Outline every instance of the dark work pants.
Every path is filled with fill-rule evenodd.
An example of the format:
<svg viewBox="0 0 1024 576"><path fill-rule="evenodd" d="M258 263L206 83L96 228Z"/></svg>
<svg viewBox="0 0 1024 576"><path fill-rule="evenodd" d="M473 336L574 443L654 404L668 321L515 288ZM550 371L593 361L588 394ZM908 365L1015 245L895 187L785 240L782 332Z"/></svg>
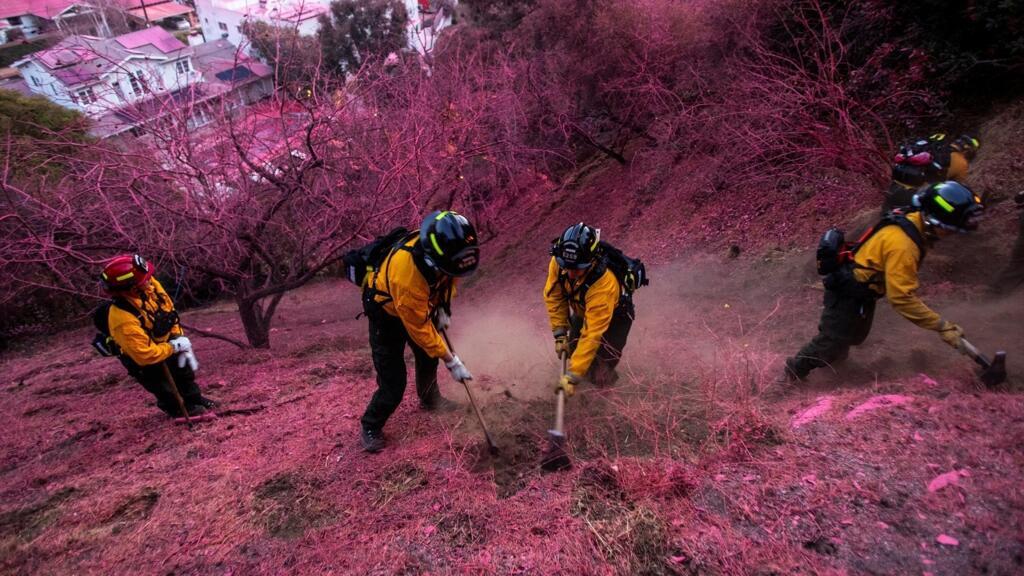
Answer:
<svg viewBox="0 0 1024 576"><path fill-rule="evenodd" d="M589 370L585 377L599 386L614 384L618 377L615 369L621 358L635 315L635 309L631 298L623 296L613 314L611 322L602 337L601 345L598 350ZM571 326L569 336L571 353L575 351L583 327L584 317L575 316L570 319Z"/></svg>
<svg viewBox="0 0 1024 576"><path fill-rule="evenodd" d="M1024 281L1024 210L1022 209L1019 218L1020 227L1015 244L1011 253L1009 261L993 283L992 287L995 292L1001 294L1005 294L1009 293L1020 286Z"/></svg>
<svg viewBox="0 0 1024 576"><path fill-rule="evenodd" d="M369 339L373 362L377 375L378 389L374 394L361 419L362 426L366 429L380 431L401 402L405 393L407 375L404 354L406 343L410 346L414 355L416 388L421 404L429 406L435 404L440 397L437 381L437 371L439 359L430 357L424 350L412 341L400 319L385 312L379 311L369 316Z"/></svg>
<svg viewBox="0 0 1024 576"><path fill-rule="evenodd" d="M164 362L142 367L129 367L129 373L148 391L156 397L158 407L165 412L173 416L181 416L177 401L167 382L166 377L161 365L166 365L173 380L187 407L191 407L199 404L201 400L201 392L195 380L195 374L187 365L182 368L177 367L177 355L173 355Z"/></svg>
<svg viewBox="0 0 1024 576"><path fill-rule="evenodd" d="M839 285L825 290L823 308L818 328L818 334L793 357L786 359L786 366L792 374L802 379L814 368L830 365L846 358L850 347L863 343L870 332L877 299L864 287L848 276L844 281L838 281ZM831 283L826 279L827 286Z"/></svg>

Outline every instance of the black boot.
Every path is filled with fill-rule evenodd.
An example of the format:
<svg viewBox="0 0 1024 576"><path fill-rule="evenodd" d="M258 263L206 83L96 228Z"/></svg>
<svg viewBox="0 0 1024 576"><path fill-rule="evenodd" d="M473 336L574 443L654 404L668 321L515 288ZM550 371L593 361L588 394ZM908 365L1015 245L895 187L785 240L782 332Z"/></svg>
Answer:
<svg viewBox="0 0 1024 576"><path fill-rule="evenodd" d="M197 403L207 409L212 409L218 406L218 403L210 399L203 396L200 396Z"/></svg>
<svg viewBox="0 0 1024 576"><path fill-rule="evenodd" d="M460 409L460 405L438 394L437 396L429 401L420 401L420 407L424 410L430 412L448 413L456 411Z"/></svg>
<svg viewBox="0 0 1024 576"><path fill-rule="evenodd" d="M376 431L363 428L360 437L363 450L370 453L374 453L378 452L384 448L386 444L381 431Z"/></svg>

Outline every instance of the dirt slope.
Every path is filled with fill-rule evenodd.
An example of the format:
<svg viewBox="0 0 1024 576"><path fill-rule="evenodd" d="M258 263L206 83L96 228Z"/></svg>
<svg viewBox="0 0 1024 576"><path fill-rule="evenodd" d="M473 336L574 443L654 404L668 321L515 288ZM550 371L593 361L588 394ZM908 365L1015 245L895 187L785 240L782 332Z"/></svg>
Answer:
<svg viewBox="0 0 1024 576"><path fill-rule="evenodd" d="M1024 456L1024 404L1018 391L1024 344L1022 295L992 302L983 286L1008 248L1012 213L1005 203L992 209L989 234L945 242L928 257L922 294L940 313L959 322L982 349L1007 349L1015 382L1005 390L982 390L970 362L881 305L872 337L834 372L820 370L807 385L776 402L753 396L774 378L781 359L813 334L820 298L806 247L818 220L791 229L794 249L773 249L774 235L749 232L739 259L725 256L725 239L694 255L702 221L681 220L683 198L656 196L648 210L594 182L565 196L524 198L521 215L486 248L489 263L456 306L453 340L478 380L476 388L503 452L489 459L471 412L435 416L418 410L411 392L386 429L392 446L372 457L357 449L358 419L375 386L355 288L333 280L308 287L284 298L270 352L242 351L215 340L197 340L202 386L234 414L188 429L168 423L116 363L94 356L87 331L68 333L0 358L0 416L7 425L0 439L0 570L6 573L89 574L444 574L448 573L585 574L1017 574L1024 571ZM568 431L576 467L568 473L544 475L536 468L552 409L550 391L557 370L540 296L547 242L568 220L596 220L632 251L649 257L654 284L637 295L637 318L616 388L583 390L569 404ZM187 323L241 335L229 305L186 313ZM978 176L1009 187L1020 181L1010 156L998 153ZM443 393L465 405L464 392L441 373ZM601 181L626 181L630 174L616 171Z"/></svg>

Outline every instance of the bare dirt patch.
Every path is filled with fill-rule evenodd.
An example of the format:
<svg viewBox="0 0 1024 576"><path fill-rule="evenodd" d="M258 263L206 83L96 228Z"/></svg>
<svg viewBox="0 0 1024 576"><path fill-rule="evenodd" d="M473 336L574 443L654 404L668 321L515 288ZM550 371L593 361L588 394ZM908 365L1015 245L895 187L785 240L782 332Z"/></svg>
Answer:
<svg viewBox="0 0 1024 576"><path fill-rule="evenodd" d="M320 493L321 483L293 473L281 473L261 483L254 492L253 509L257 520L270 536L286 539L295 539L300 537L309 529L323 524L330 518L331 506L324 501Z"/></svg>

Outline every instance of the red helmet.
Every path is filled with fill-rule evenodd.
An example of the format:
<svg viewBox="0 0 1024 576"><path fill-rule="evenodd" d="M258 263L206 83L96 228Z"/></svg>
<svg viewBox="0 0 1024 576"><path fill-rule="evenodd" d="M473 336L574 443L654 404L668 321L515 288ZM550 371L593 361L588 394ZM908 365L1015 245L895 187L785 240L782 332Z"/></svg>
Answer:
<svg viewBox="0 0 1024 576"><path fill-rule="evenodd" d="M153 276L153 267L143 258L139 254L117 256L106 265L101 275L101 284L108 293L121 293L142 285Z"/></svg>

